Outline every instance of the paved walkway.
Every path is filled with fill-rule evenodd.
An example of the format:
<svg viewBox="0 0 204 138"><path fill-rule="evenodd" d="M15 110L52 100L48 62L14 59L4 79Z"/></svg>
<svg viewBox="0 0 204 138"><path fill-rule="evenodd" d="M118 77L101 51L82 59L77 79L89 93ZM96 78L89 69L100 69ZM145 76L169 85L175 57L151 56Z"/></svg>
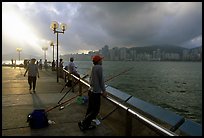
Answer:
<svg viewBox="0 0 204 138"><path fill-rule="evenodd" d="M35 109L41 109L39 108L47 109L50 107L55 106L61 97L66 93L69 88L65 88L61 94L60 92L64 85L64 80L60 79L58 84L57 82L56 73L51 71L46 71L44 70L40 71L40 77L41 78L37 79L36 92L35 94L30 94L28 89L27 76L25 78L23 75L26 69L17 67L15 68L2 66L2 135L5 136L110 136L112 133L103 123L95 129L84 132L81 132L78 127L77 122L83 118L86 111L87 105L81 105L76 103L76 99L72 100L70 105L61 110L60 111L58 107L48 112L48 119L56 122L45 128L39 129L32 129L28 126L27 119L27 115ZM78 94L70 92L66 96L63 101L68 99Z"/></svg>

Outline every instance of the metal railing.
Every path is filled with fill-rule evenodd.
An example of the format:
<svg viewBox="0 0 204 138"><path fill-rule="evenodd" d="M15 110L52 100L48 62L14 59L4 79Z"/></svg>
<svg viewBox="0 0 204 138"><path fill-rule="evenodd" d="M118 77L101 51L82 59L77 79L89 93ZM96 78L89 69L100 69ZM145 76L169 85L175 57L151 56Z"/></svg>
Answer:
<svg viewBox="0 0 204 138"><path fill-rule="evenodd" d="M177 136L179 135L162 126L152 121L139 113L135 111L134 111L128 107L114 99L113 97L109 96L107 96L106 99L110 102L114 104L120 108L127 111L126 113L132 116L142 123L144 125L150 129L152 130L159 135L168 136ZM79 85L83 85L88 88L90 87L90 86L88 82L81 79L72 74L70 74L67 70L63 69L64 73L70 76L74 79L79 81ZM131 125L129 126L125 126L129 128L125 130L129 130L132 131ZM131 132L126 131L126 135L131 135ZM82 91L81 90L83 89L79 89L81 92L78 93L82 93ZM109 93L108 90L107 93ZM65 78L66 80L66 77Z"/></svg>
<svg viewBox="0 0 204 138"><path fill-rule="evenodd" d="M166 128L165 128L154 122L149 119L148 119L139 113L138 113L134 111L128 107L118 102L110 97L107 97L107 99L111 102L115 104L121 108L122 108L127 111L127 113L131 114L134 117L139 121L149 128L155 131L157 134L167 136L178 136L178 134L177 134L173 132L172 132ZM129 133L128 131L127 133Z"/></svg>

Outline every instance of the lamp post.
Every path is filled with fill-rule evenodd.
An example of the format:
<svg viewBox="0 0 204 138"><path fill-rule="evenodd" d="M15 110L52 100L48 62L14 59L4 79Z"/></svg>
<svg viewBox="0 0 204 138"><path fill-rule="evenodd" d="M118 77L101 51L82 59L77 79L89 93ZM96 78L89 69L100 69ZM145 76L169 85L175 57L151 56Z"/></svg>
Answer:
<svg viewBox="0 0 204 138"><path fill-rule="evenodd" d="M16 49L19 53L19 63L20 61L20 53L22 50L22 48L16 48Z"/></svg>
<svg viewBox="0 0 204 138"><path fill-rule="evenodd" d="M54 44L51 40L50 46L53 47L53 62L54 60Z"/></svg>
<svg viewBox="0 0 204 138"><path fill-rule="evenodd" d="M46 46L41 48L43 49L41 50L44 50L44 58L46 61L46 50L48 50L48 47Z"/></svg>
<svg viewBox="0 0 204 138"><path fill-rule="evenodd" d="M58 35L59 33L63 33L64 34L65 29L66 31L67 25L63 23L60 24L60 26L61 30L57 30L59 26L58 22L54 21L50 24L52 25L50 27L53 31L55 35L56 32L57 36L57 62L56 60L57 64L57 82L59 82L59 75L58 60Z"/></svg>

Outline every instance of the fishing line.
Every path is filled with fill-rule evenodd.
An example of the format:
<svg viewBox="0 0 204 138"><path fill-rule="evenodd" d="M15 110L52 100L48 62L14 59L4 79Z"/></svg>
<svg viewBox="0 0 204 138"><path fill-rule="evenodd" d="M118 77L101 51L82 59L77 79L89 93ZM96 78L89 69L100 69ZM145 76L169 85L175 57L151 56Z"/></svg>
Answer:
<svg viewBox="0 0 204 138"><path fill-rule="evenodd" d="M81 79L85 79L88 75L88 74L84 76L83 77L78 79L76 83L75 81L75 83L64 95L58 102L58 105L64 97L77 85L80 81ZM65 85L63 89L62 90L67 86Z"/></svg>
<svg viewBox="0 0 204 138"><path fill-rule="evenodd" d="M55 106L49 108L44 112L48 112L56 108L65 104L75 98L79 96L81 96L81 94L76 94L78 95L74 96L67 100L63 102L59 103ZM129 68L121 72L116 75L111 77L104 81L107 82L117 77L126 72L130 71L130 70L134 68L132 67L130 68ZM83 92L82 93L82 94L88 92L89 90L90 89L86 90ZM107 85L106 85L107 87L109 86Z"/></svg>
<svg viewBox="0 0 204 138"><path fill-rule="evenodd" d="M121 72L114 76L112 76L105 80L105 82L107 82L115 78L116 77L120 76L120 75L125 73L131 70L132 69L134 68L132 67L130 68L129 68ZM75 97L80 96L80 94L78 94L78 95L71 98L70 100L73 98L77 98ZM105 85L105 88L109 87L107 86L109 85ZM87 90L82 93L84 93L90 90ZM62 108L64 109L63 106ZM61 107L60 106L60 108L61 108Z"/></svg>

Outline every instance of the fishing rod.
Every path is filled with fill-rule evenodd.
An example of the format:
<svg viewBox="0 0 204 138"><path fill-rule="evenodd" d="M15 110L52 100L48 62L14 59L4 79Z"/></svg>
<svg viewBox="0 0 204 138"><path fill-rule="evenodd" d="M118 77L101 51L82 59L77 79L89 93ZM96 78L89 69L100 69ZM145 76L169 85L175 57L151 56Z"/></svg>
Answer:
<svg viewBox="0 0 204 138"><path fill-rule="evenodd" d="M131 68L125 70L121 72L116 75L109 78L104 81L107 82L111 80L116 77L117 77L122 74L127 72L134 68L135 67L131 67ZM82 95L80 94L79 94L67 100L69 101L77 97L78 96ZM64 109L64 106L62 106L61 105L60 110ZM87 90L82 93L85 93L90 90ZM67 102L65 101L63 104L64 104ZM107 84L106 89L108 86ZM128 98L127 100L129 100Z"/></svg>
<svg viewBox="0 0 204 138"><path fill-rule="evenodd" d="M63 106L60 106L59 110L61 110L73 103L75 102L73 101L71 102L70 102L67 104Z"/></svg>
<svg viewBox="0 0 204 138"><path fill-rule="evenodd" d="M44 112L48 112L60 106L62 106L73 99L79 96L81 96L81 94L77 94L77 95L70 98L71 99L66 100L63 102L59 103L55 106L49 108ZM112 78L108 78L108 79L104 81L106 82L111 80L116 77L117 77L122 74L126 72L132 70L130 69L134 69L132 68L134 67L130 68L121 72L116 75L111 77ZM82 92L82 94L87 92L90 90L85 90L87 91ZM62 108L63 110L63 107L60 107L60 110Z"/></svg>
<svg viewBox="0 0 204 138"><path fill-rule="evenodd" d="M86 71L86 73L84 73L82 75L86 75L84 76L85 78L82 79L85 79L88 76L90 75L90 69L89 68L84 68L89 70ZM64 90L65 87L68 86L69 83L71 82L69 81L65 85L62 90L60 91L60 94ZM69 73L69 71L66 70ZM86 76L86 77L85 76ZM75 77L76 78L76 77ZM80 81L79 82L80 82ZM72 88L73 88L73 87Z"/></svg>
<svg viewBox="0 0 204 138"><path fill-rule="evenodd" d="M133 69L135 67L131 67L121 72L116 75L111 77L104 81L106 82L113 79L114 78L120 76L120 75L125 73Z"/></svg>
<svg viewBox="0 0 204 138"><path fill-rule="evenodd" d="M113 110L103 117L100 119L102 120L106 119L108 117L120 107L118 104L117 107L113 109ZM122 104L127 102L132 96L128 97L124 102L123 100Z"/></svg>
<svg viewBox="0 0 204 138"><path fill-rule="evenodd" d="M102 120L106 119L108 117L119 108L119 104L118 106L113 109L113 110L103 117L100 119ZM120 75L126 72L131 70L132 69L134 68L132 67L128 69L123 71L124 72L122 72L117 75ZM124 103L125 103L133 96L128 97L125 101L121 102ZM113 77L115 77L114 75Z"/></svg>
<svg viewBox="0 0 204 138"><path fill-rule="evenodd" d="M82 79L84 79L89 75L87 74L81 78L78 79L77 82L74 83L74 84L64 95L58 102L58 105L64 97L77 85L80 81Z"/></svg>
<svg viewBox="0 0 204 138"><path fill-rule="evenodd" d="M61 93L64 89L67 85L68 87L68 85L70 82L69 81L67 82L66 83L60 92ZM86 74L82 74L85 75L82 79L84 79L88 76L89 76L90 73L87 73L90 71L88 70ZM71 88L73 88L72 86ZM70 74L71 74L71 73L70 72Z"/></svg>
<svg viewBox="0 0 204 138"><path fill-rule="evenodd" d="M66 104L68 101L65 102L61 105L63 106L60 106L59 110L61 110L65 108L67 106L71 104L72 103L68 103L66 106ZM79 96L81 95L79 94L75 96L67 100L69 100L69 101ZM90 90L87 90L82 93L85 93ZM104 87L107 88L109 86L107 85Z"/></svg>
<svg viewBox="0 0 204 138"><path fill-rule="evenodd" d="M62 102L61 103L47 109L45 112L48 112L56 108L65 104L75 98L81 95L81 94L77 94L77 95L72 97L69 99ZM88 92L87 91L87 90L83 92L82 93L82 94Z"/></svg>

